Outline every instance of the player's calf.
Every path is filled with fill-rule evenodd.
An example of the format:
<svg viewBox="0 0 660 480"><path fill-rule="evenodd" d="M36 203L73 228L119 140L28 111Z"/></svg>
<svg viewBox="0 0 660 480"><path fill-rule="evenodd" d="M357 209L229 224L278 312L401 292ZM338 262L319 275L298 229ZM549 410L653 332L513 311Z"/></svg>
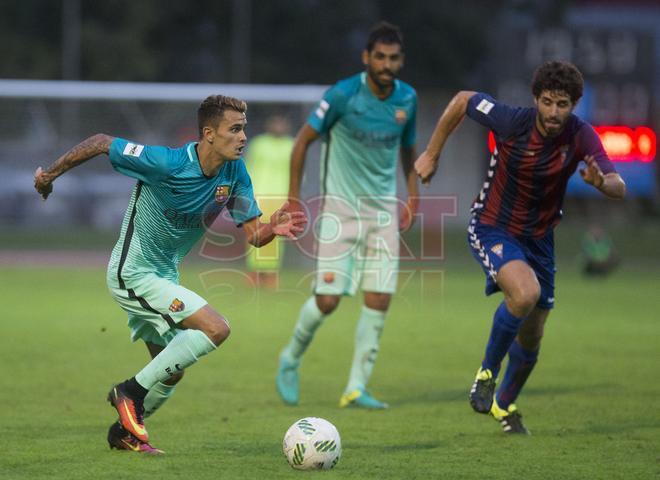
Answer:
<svg viewBox="0 0 660 480"><path fill-rule="evenodd" d="M185 373L185 370L178 372L172 374L172 376L162 382L163 384L171 386L174 386L179 383L182 379Z"/></svg>

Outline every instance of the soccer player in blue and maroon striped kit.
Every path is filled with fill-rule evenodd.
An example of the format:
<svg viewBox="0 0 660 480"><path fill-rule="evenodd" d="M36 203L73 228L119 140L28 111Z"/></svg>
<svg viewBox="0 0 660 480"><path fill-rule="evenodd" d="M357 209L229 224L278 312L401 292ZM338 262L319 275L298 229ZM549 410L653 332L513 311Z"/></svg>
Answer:
<svg viewBox="0 0 660 480"><path fill-rule="evenodd" d="M580 172L583 180L611 198L622 199L625 195L625 184L612 165L593 127L572 113L583 92L583 77L575 66L567 62L553 61L542 64L535 72L531 85L535 106L531 108L510 107L483 93L461 91L451 101L441 116L426 149L414 165L423 182L428 183L436 171L439 156L447 138L466 115L493 131L496 143L484 185L474 202L468 232L468 240L473 254L486 274L486 295L502 290L505 299L496 310L484 357L469 396L471 407L479 413L489 413L500 422L505 432L529 434L514 403L537 361L545 322L554 304L554 251L553 230L562 217L561 209L568 181L582 160L584 167ZM502 361L508 352L508 363L501 385L495 394L496 381Z"/></svg>

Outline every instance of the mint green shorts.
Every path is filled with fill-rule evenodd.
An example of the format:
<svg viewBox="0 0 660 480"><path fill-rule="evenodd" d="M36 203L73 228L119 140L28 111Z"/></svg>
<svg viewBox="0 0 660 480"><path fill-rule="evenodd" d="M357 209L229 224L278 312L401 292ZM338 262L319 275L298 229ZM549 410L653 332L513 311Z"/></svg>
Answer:
<svg viewBox="0 0 660 480"><path fill-rule="evenodd" d="M359 288L363 291L392 294L396 291L399 262L399 245L398 216L396 210L375 210L367 215L357 215L327 201L324 210L317 221L317 241L316 246L317 266L313 292L318 295L354 295Z"/></svg>
<svg viewBox="0 0 660 480"><path fill-rule="evenodd" d="M109 277L107 283L111 294L114 299L128 315L128 325L131 330L131 338L134 342L138 339L165 347L174 337L178 331L177 325L182 321L206 305L206 301L194 292L170 280L149 273L125 279L125 289L120 289L116 278Z"/></svg>

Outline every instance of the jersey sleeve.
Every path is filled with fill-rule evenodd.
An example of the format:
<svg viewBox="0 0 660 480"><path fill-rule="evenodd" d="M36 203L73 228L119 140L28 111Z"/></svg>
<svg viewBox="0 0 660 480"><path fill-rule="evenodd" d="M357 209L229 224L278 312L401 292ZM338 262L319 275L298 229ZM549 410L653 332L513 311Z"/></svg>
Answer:
<svg viewBox="0 0 660 480"><path fill-rule="evenodd" d="M157 184L169 176L171 169L170 151L167 147L157 146L151 146L134 143L120 138L115 138L110 145L109 154L110 161L114 169L120 173L137 179L148 184Z"/></svg>
<svg viewBox="0 0 660 480"><path fill-rule="evenodd" d="M326 91L322 99L318 104L316 109L308 116L307 122L314 130L320 134L326 134L345 111L348 99L345 92L339 86L335 85Z"/></svg>
<svg viewBox="0 0 660 480"><path fill-rule="evenodd" d="M576 143L579 147L578 156L578 160L583 160L585 156L592 155L603 174L615 173L616 171L603 146L599 136L592 126L585 122L578 131L576 135Z"/></svg>
<svg viewBox="0 0 660 480"><path fill-rule="evenodd" d="M512 107L497 101L490 96L484 93L478 93L469 99L466 112L469 117L484 126L494 131L494 133L502 138L507 138L513 135L522 125L525 121L524 108Z"/></svg>
<svg viewBox="0 0 660 480"><path fill-rule="evenodd" d="M252 184L251 180L244 163L243 160L239 160L237 175L234 185L234 190L231 194L227 206L227 208L237 227L239 227L247 221L262 215L254 196Z"/></svg>
<svg viewBox="0 0 660 480"><path fill-rule="evenodd" d="M401 141L401 146L404 148L410 148L414 146L416 142L416 126L417 104L417 97L415 94L409 120L408 119L403 131Z"/></svg>

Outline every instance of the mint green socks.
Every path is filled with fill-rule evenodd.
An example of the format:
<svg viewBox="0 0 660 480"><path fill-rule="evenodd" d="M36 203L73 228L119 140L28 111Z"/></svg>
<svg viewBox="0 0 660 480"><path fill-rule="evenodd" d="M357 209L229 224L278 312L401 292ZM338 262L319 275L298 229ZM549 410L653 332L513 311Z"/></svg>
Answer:
<svg viewBox="0 0 660 480"><path fill-rule="evenodd" d="M376 310L363 306L356 330L354 356L348 382L345 393L350 393L357 389L364 389L366 386L372 373L379 349L379 341L385 322L386 312Z"/></svg>
<svg viewBox="0 0 660 480"><path fill-rule="evenodd" d="M154 414L168 399L174 392L176 385L169 385L159 382L157 382L148 392L144 400L144 418L148 417Z"/></svg>
<svg viewBox="0 0 660 480"><path fill-rule="evenodd" d="M311 296L302 306L291 340L283 350L281 355L292 361L298 361L305 351L312 340L316 331L323 321L326 316L319 309L317 305L315 296Z"/></svg>
<svg viewBox="0 0 660 480"><path fill-rule="evenodd" d="M355 351L346 393L349 393L357 389L364 389L372 373L374 365L379 349L379 341L385 322L386 312L376 310L363 306L357 326L355 340ZM311 296L303 305L291 339L280 355L291 362L298 362L311 342L316 331L326 317L318 308L315 297Z"/></svg>
<svg viewBox="0 0 660 480"><path fill-rule="evenodd" d="M171 375L182 370L196 362L199 358L216 349L215 345L208 337L205 333L199 330L190 329L178 332L171 342L135 376L135 380L145 389L150 390L159 382L167 380Z"/></svg>

